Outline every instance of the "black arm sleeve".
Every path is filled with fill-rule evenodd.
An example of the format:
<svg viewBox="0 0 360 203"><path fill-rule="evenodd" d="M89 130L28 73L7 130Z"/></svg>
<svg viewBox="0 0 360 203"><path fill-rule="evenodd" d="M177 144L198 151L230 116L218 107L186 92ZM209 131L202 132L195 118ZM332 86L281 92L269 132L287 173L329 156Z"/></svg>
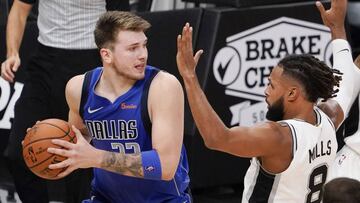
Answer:
<svg viewBox="0 0 360 203"><path fill-rule="evenodd" d="M35 4L36 2L36 0L20 0L21 2L29 4Z"/></svg>
<svg viewBox="0 0 360 203"><path fill-rule="evenodd" d="M129 11L130 9L129 0L106 0L106 10L110 11L114 10ZM32 0L27 0L30 1Z"/></svg>

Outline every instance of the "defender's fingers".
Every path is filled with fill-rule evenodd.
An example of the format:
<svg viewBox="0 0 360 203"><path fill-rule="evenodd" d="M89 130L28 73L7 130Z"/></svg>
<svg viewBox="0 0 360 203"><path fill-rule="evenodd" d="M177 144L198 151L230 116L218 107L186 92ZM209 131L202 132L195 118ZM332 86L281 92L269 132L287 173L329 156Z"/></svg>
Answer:
<svg viewBox="0 0 360 203"><path fill-rule="evenodd" d="M192 37L193 33L193 27L189 27L189 40L191 43L192 45L192 41L193 35Z"/></svg>
<svg viewBox="0 0 360 203"><path fill-rule="evenodd" d="M318 9L322 17L324 15L326 11L323 5L320 1L316 1L316 6Z"/></svg>
<svg viewBox="0 0 360 203"><path fill-rule="evenodd" d="M183 48L187 49L188 47L188 31L189 27L187 22L186 24L183 28L183 32L181 37L181 41L183 46Z"/></svg>
<svg viewBox="0 0 360 203"><path fill-rule="evenodd" d="M185 49L190 56L191 54L191 57L193 57L193 53L192 40L192 28L188 26L185 34L185 41L184 43Z"/></svg>
<svg viewBox="0 0 360 203"><path fill-rule="evenodd" d="M197 64L200 58L203 53L203 50L198 50L195 55L194 58L196 64Z"/></svg>
<svg viewBox="0 0 360 203"><path fill-rule="evenodd" d="M182 36L179 34L177 37L177 47L178 51L181 50L182 46L181 40Z"/></svg>
<svg viewBox="0 0 360 203"><path fill-rule="evenodd" d="M182 35L182 39L183 39L188 28L188 23L186 23L182 30L182 34L180 35Z"/></svg>

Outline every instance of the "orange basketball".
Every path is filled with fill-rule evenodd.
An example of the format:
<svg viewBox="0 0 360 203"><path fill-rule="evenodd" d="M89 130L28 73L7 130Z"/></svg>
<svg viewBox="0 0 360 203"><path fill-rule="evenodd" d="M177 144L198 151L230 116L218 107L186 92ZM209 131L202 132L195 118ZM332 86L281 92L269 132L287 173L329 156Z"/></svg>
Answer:
<svg viewBox="0 0 360 203"><path fill-rule="evenodd" d="M53 180L58 179L57 175L67 168L62 168L54 170L47 167L51 164L58 163L66 159L66 157L61 156L53 154L47 152L47 148L51 147L55 148L59 148L61 146L56 145L51 142L52 139L60 139L68 141L76 144L76 136L67 122L59 119L46 119L34 125L27 133L24 140L23 145L23 157L27 166L33 173L42 178Z"/></svg>

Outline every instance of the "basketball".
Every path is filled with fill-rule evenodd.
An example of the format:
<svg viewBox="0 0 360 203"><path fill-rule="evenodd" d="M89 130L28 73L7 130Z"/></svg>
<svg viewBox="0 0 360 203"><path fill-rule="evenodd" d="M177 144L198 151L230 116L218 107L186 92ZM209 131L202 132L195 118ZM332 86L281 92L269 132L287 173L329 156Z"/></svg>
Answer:
<svg viewBox="0 0 360 203"><path fill-rule="evenodd" d="M72 130L70 125L65 121L58 119L46 119L34 125L27 133L24 140L23 145L23 157L25 162L27 166L33 173L42 178L52 180L58 179L57 175L67 168L54 169L50 169L47 167L51 164L58 163L66 159L66 157L61 156L53 154L47 152L47 148L51 147L55 148L59 148L61 146L56 145L51 142L52 139L60 139L68 141L76 144L76 135Z"/></svg>

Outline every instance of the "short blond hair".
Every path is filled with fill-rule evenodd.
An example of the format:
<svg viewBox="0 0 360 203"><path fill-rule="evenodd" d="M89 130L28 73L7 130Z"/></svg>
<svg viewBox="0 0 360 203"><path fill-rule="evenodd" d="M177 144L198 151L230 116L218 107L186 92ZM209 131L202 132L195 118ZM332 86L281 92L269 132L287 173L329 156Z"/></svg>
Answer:
<svg viewBox="0 0 360 203"><path fill-rule="evenodd" d="M98 20L94 31L95 43L99 49L104 48L112 48L112 44L116 41L116 37L121 30L125 31L124 30L140 32L144 32L151 27L151 24L147 21L134 13L122 11L108 11L101 16Z"/></svg>

